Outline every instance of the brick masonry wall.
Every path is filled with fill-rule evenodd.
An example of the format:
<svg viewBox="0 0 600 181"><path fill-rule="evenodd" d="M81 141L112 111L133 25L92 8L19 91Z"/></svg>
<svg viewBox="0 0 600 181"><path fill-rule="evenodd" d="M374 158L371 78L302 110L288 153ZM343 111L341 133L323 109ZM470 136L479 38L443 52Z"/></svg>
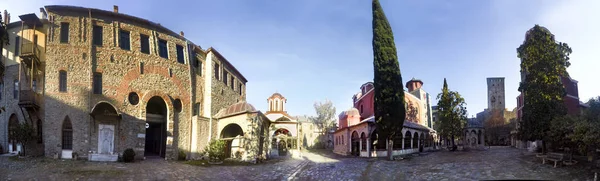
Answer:
<svg viewBox="0 0 600 181"><path fill-rule="evenodd" d="M73 150L83 156L90 151L97 151L97 129L99 123L115 125L115 152L121 153L127 148L134 148L138 157L143 155L144 145L146 106L149 99L156 96L160 97L167 104L167 158L174 158L179 150L189 151L190 145L192 102L191 70L186 56L186 64L178 64L175 45L180 45L187 49L186 42L182 39L148 29L132 22L124 21L110 17L101 17L93 16L93 22L90 24L87 14L81 14L61 12L49 12L49 16L54 16L53 28L49 31L50 35L47 51L46 68L46 97L45 106L47 110L45 114L47 125L44 129L48 135L61 135L61 127L64 119L68 116L72 123L74 129L73 136ZM123 114L122 120L95 120L88 114L94 105L104 100L114 106ZM51 156L61 151L61 136L53 136L45 140L46 145L46 155ZM92 24L103 26L103 40L102 46L91 46L91 40ZM124 50L119 47L118 33L120 29L130 31L130 50ZM102 94L92 94L92 72L102 73ZM59 70L67 70L68 91L64 93L58 91L58 74ZM159 38L168 41L168 60L158 56L158 49L155 45ZM69 44L60 43L60 22L69 22ZM150 55L140 52L140 33L150 36ZM128 100L129 92L134 92L139 96L140 102L136 105L131 105ZM177 99L181 100L182 106L182 112L176 114L172 103ZM198 81L195 87L203 87L202 81ZM141 69L143 62L143 74Z"/></svg>
<svg viewBox="0 0 600 181"><path fill-rule="evenodd" d="M215 63L219 64L219 69L220 79L216 79L215 75L213 72L212 81L212 91L211 95L212 99L212 107L211 111L213 116L218 113L221 109L225 108L240 101L245 101L246 88L244 84L242 87L242 92L241 96L238 91L239 91L239 87L240 79L233 74L232 73L232 68L225 65L217 56L213 56L214 60L213 64ZM233 90L231 87L231 80L230 76L235 76L235 84ZM227 80L227 85L223 82L223 78L225 78L223 73L224 71L228 72ZM210 68L214 69L214 66Z"/></svg>

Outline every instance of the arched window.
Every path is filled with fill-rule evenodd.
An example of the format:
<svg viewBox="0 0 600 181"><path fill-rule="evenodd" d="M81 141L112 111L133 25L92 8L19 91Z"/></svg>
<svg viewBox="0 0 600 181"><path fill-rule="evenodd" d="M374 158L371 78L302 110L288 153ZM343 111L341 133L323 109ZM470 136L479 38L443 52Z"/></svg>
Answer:
<svg viewBox="0 0 600 181"><path fill-rule="evenodd" d="M62 127L62 149L65 150L72 150L73 136L72 137L73 132L72 125L70 120L67 116L64 121Z"/></svg>
<svg viewBox="0 0 600 181"><path fill-rule="evenodd" d="M59 91L62 92L67 92L67 72L64 70L60 70L59 73Z"/></svg>
<svg viewBox="0 0 600 181"><path fill-rule="evenodd" d="M412 132L408 131L405 133L404 140L404 149L411 149L411 133Z"/></svg>

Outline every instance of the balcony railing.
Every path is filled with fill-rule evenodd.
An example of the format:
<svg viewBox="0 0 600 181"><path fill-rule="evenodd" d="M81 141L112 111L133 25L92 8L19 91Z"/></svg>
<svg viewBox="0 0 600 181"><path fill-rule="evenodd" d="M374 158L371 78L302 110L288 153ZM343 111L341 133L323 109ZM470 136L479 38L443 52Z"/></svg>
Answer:
<svg viewBox="0 0 600 181"><path fill-rule="evenodd" d="M23 43L21 46L20 57L25 60L25 62L29 65L27 66L31 66L31 63L36 62L34 63L39 64L40 58L40 50L36 43Z"/></svg>
<svg viewBox="0 0 600 181"><path fill-rule="evenodd" d="M37 107L39 106L38 102L39 98L39 95L35 92L32 90L23 90L19 91L19 105L28 106L32 106Z"/></svg>

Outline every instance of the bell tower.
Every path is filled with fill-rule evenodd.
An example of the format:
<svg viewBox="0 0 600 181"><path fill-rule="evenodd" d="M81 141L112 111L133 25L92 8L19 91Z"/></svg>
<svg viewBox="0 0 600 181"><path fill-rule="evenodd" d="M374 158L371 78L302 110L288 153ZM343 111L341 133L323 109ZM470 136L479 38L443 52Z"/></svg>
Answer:
<svg viewBox="0 0 600 181"><path fill-rule="evenodd" d="M287 99L280 94L279 93L275 93L267 99L269 107L269 108L266 113L282 112L286 112L285 105L287 101Z"/></svg>

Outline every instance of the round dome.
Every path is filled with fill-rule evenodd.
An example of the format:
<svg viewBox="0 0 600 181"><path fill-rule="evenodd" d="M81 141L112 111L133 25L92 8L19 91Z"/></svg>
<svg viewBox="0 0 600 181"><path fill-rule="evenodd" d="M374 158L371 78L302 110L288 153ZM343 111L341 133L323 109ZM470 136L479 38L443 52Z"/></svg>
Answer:
<svg viewBox="0 0 600 181"><path fill-rule="evenodd" d="M220 117L225 117L242 113L250 112L254 112L257 111L254 106L244 101L243 101L233 104L226 108L221 109L217 114L215 117L222 118Z"/></svg>
<svg viewBox="0 0 600 181"><path fill-rule="evenodd" d="M346 115L349 116L360 116L360 114L359 110L355 108L352 108L347 111L345 111Z"/></svg>

